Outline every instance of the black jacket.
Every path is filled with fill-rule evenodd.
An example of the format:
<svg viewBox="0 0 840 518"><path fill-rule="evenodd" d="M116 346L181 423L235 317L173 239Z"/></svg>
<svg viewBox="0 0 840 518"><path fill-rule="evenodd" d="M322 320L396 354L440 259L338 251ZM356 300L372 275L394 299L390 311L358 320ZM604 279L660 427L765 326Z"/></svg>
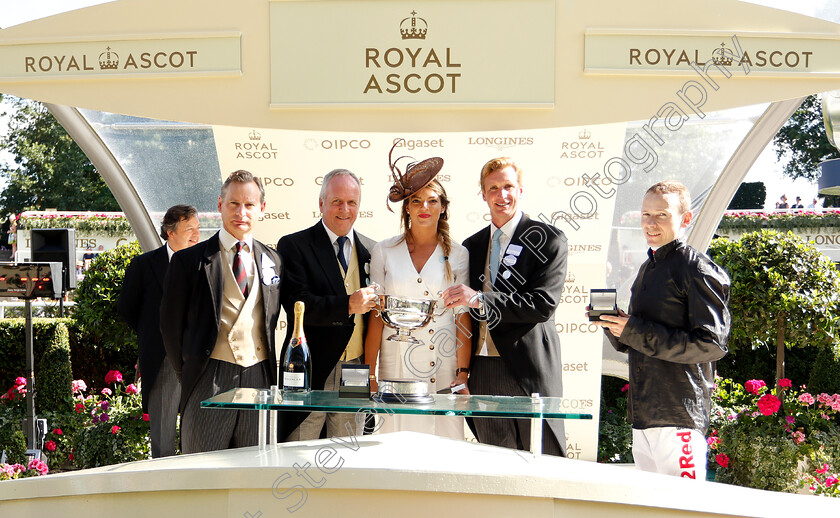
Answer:
<svg viewBox="0 0 840 518"><path fill-rule="evenodd" d="M118 301L118 313L138 335L138 352L140 372L142 381L141 389L143 410L148 412L148 395L155 383L166 353L160 331L160 309L164 279L169 263L167 247L163 245L157 249L143 254L134 258L126 271Z"/></svg>
<svg viewBox="0 0 840 518"><path fill-rule="evenodd" d="M728 275L705 255L676 239L655 252L648 251L649 259L642 265L632 288L629 310L630 318L618 339L606 333L616 351L629 353L630 381L628 418L633 428L672 427L693 428L705 433L709 425L715 363L728 352L726 345L730 329L730 316L728 308L730 282Z"/></svg>

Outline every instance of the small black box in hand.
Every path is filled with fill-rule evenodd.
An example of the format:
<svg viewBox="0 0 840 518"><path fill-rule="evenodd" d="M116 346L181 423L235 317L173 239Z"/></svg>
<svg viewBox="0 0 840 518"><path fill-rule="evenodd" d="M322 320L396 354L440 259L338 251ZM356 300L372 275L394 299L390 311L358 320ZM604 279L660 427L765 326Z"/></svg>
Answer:
<svg viewBox="0 0 840 518"><path fill-rule="evenodd" d="M607 315L618 316L617 299L616 289L590 289L590 298L589 321L599 321L601 315Z"/></svg>

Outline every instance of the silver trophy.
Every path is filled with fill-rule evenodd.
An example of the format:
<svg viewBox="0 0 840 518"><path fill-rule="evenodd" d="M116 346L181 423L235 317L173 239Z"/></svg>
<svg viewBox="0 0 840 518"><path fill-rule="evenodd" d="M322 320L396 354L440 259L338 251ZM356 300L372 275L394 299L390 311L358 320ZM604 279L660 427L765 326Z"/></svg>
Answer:
<svg viewBox="0 0 840 518"><path fill-rule="evenodd" d="M411 330L426 326L432 318L443 315L447 309L445 308L438 313L434 310L438 300L426 298L414 298L391 295L380 295L377 307L377 311L386 325L396 330L396 333L388 337L387 340L417 344L422 344L423 342L411 336ZM371 285L378 290L381 288L377 285Z"/></svg>

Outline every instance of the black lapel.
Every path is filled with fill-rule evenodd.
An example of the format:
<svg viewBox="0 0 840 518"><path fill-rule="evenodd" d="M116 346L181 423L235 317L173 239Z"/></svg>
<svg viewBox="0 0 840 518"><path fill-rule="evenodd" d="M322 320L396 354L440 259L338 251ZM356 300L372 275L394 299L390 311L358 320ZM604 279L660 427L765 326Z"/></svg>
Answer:
<svg viewBox="0 0 840 518"><path fill-rule="evenodd" d="M163 245L163 246L155 250L152 255L151 267L154 275L162 291L163 290L164 280L169 264L169 257L166 244Z"/></svg>
<svg viewBox="0 0 840 518"><path fill-rule="evenodd" d="M354 230L356 252L358 261L358 269L360 277L360 286L363 287L367 286L369 279L369 275L370 252L363 243L361 237L365 237Z"/></svg>
<svg viewBox="0 0 840 518"><path fill-rule="evenodd" d="M203 254L201 267L204 271L205 276L212 298L212 302L215 314L215 319L218 324L221 310L221 297L224 287L224 282L223 269L226 265L221 253L219 237L219 232L207 240Z"/></svg>
<svg viewBox="0 0 840 518"><path fill-rule="evenodd" d="M316 225L310 228L311 234L309 242L313 255L321 266L328 281L335 294L346 294L335 251L330 240L323 223L319 221Z"/></svg>

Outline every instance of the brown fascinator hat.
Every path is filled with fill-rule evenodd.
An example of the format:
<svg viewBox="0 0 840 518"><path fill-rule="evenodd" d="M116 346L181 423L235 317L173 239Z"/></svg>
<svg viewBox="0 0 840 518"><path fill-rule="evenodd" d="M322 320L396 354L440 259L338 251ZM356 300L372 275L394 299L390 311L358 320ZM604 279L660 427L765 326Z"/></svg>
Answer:
<svg viewBox="0 0 840 518"><path fill-rule="evenodd" d="M396 163L403 159L412 159L412 157L404 156L399 157L395 160L392 159L393 151L405 139L397 139L389 152L389 166L395 183L391 186L387 201L394 202L402 201L425 187L432 181L443 166L443 159L439 157L433 157L417 162L410 162L403 173Z"/></svg>

